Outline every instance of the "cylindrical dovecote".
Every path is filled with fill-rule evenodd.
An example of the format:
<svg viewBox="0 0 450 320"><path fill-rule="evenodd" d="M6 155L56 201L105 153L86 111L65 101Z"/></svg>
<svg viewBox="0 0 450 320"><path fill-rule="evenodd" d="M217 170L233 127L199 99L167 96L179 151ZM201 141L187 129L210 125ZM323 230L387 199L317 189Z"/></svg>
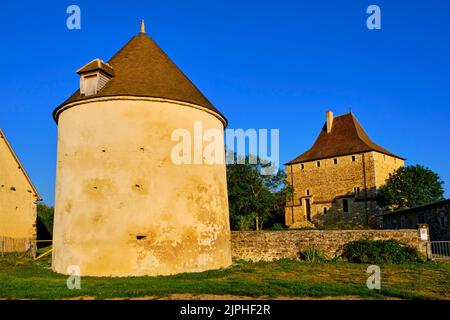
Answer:
<svg viewBox="0 0 450 320"><path fill-rule="evenodd" d="M191 130L194 122L201 121L204 130L215 129L223 132L226 120L193 85L147 35L141 32L128 43L109 63L115 75L98 94L86 97L76 93L54 112L58 125L58 153L54 232L53 270L60 273L67 273L70 266L79 266L82 275L107 276L162 275L222 268L231 265L230 234L225 164L175 164L170 157L175 142L171 139L172 132L180 128ZM154 73L157 69L164 74L159 77Z"/></svg>

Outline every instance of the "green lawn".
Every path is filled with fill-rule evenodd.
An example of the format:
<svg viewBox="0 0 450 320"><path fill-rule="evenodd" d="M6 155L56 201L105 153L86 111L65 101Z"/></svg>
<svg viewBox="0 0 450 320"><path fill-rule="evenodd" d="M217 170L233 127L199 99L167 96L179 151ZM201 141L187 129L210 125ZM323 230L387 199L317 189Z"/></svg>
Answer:
<svg viewBox="0 0 450 320"><path fill-rule="evenodd" d="M81 281L81 290L69 290L66 286L66 276L53 273L50 268L50 256L36 262L31 260L8 257L0 259L0 299L61 299L82 297L99 299L118 298L207 298L221 296L230 298L237 297L268 298L327 298L378 299L396 298L405 299L450 299L450 264L428 262L404 265L382 265L382 289L370 291L366 286L366 265L362 265L339 262L318 264L284 260L270 263L260 263L238 262L228 269L194 274L184 274L172 276L158 277L110 278L83 277Z"/></svg>

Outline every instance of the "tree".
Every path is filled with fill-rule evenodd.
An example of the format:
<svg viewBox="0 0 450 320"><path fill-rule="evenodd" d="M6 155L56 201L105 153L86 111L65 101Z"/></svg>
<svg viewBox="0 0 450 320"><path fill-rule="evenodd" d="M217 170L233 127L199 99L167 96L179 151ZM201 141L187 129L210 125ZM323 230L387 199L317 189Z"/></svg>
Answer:
<svg viewBox="0 0 450 320"><path fill-rule="evenodd" d="M284 220L284 209L288 191L285 182L286 174L280 170L275 175L261 175L261 168L268 165L258 160L258 164L249 164L249 157L245 157L245 164L238 164L236 156L234 163L227 165L227 174L228 192L230 211L230 218L231 228L234 230L262 229L265 224L269 221L276 222L280 222Z"/></svg>
<svg viewBox="0 0 450 320"><path fill-rule="evenodd" d="M420 165L412 166L402 167L393 172L389 177L385 185L380 188L377 195L377 203L384 211L394 211L399 209L410 208L438 201L443 199L444 191L442 186L443 182L437 174L431 170Z"/></svg>
<svg viewBox="0 0 450 320"><path fill-rule="evenodd" d="M46 238L51 237L53 230L54 212L54 208L46 205L44 204L37 204L37 216L38 238L40 239L47 240L49 239L43 239Z"/></svg>

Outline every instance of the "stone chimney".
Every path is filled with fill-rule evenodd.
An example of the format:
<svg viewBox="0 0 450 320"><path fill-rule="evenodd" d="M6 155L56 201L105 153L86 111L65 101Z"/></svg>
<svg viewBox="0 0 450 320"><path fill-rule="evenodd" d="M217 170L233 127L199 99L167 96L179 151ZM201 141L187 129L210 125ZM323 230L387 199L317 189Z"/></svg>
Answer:
<svg viewBox="0 0 450 320"><path fill-rule="evenodd" d="M327 111L326 114L326 132L329 133L330 133L332 129L333 121L334 117L333 116L333 112L331 111Z"/></svg>

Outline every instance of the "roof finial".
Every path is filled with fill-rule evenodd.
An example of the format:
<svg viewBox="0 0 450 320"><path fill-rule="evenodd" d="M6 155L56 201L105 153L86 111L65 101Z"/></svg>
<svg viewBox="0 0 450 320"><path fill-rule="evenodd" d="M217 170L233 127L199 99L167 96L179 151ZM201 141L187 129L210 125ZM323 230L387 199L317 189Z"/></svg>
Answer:
<svg viewBox="0 0 450 320"><path fill-rule="evenodd" d="M141 21L140 33L146 33L145 28L145 22L143 18Z"/></svg>

